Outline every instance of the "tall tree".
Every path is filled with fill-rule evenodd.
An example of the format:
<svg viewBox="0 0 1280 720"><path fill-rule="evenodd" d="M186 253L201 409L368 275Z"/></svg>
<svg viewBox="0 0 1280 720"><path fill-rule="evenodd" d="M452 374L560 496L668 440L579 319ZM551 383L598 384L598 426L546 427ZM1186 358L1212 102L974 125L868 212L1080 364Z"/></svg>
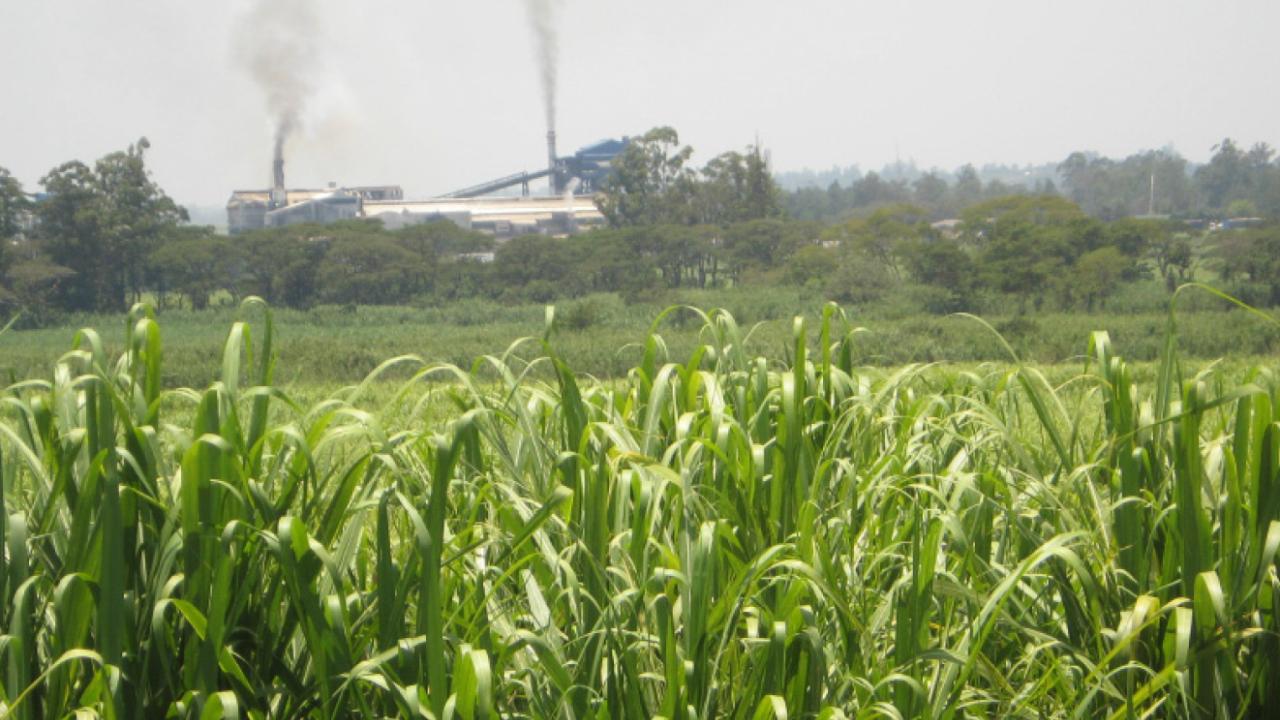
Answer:
<svg viewBox="0 0 1280 720"><path fill-rule="evenodd" d="M1104 308L1106 301L1116 290L1127 266L1133 260L1126 258L1115 246L1107 246L1088 252L1079 258L1065 279L1065 285L1071 300L1083 304L1087 312L1094 312L1095 306Z"/></svg>
<svg viewBox="0 0 1280 720"><path fill-rule="evenodd" d="M688 146L681 146L678 133L671 127L659 127L632 141L614 161L612 171L603 186L596 204L611 226L616 227L670 223L684 224L692 220L695 177L686 165L694 150Z"/></svg>
<svg viewBox="0 0 1280 720"><path fill-rule="evenodd" d="M775 217L782 213L781 193L759 148L753 146L745 153L727 152L711 160L702 171L702 181L699 185L699 213L702 223L725 226L733 223Z"/></svg>
<svg viewBox="0 0 1280 720"><path fill-rule="evenodd" d="M977 273L974 262L965 250L954 242L920 240L915 242L903 253L911 273L917 282L947 291L949 297L945 305L950 305L950 310L960 310L968 304L970 296L977 285Z"/></svg>
<svg viewBox="0 0 1280 720"><path fill-rule="evenodd" d="M915 202L935 212L942 210L949 188L947 182L935 172L931 171L924 174L913 183Z"/></svg>
<svg viewBox="0 0 1280 720"><path fill-rule="evenodd" d="M1081 152L1074 153L1059 165L1059 171L1065 180L1068 196L1089 214L1107 220L1150 214L1178 214L1193 211L1193 195L1187 172L1187 161L1170 148L1133 154L1119 161Z"/></svg>
<svg viewBox="0 0 1280 720"><path fill-rule="evenodd" d="M857 254L873 260L886 270L896 280L902 279L905 258L904 251L911 245L925 236L929 229L927 221L928 215L924 209L909 205L894 205L878 209L866 218L857 218L840 225L829 228L823 233L823 240L837 243Z"/></svg>
<svg viewBox="0 0 1280 720"><path fill-rule="evenodd" d="M1196 183L1207 208L1211 211L1223 212L1231 200L1244 196L1248 182L1248 161L1245 154L1232 139L1228 138L1213 147L1214 154L1207 164L1198 168L1195 174Z"/></svg>
<svg viewBox="0 0 1280 720"><path fill-rule="evenodd" d="M75 273L49 260L40 244L34 240L15 244L14 239L23 234L25 221L33 206L18 180L4 168L0 168L0 310L6 315L0 321L6 321L11 313L21 310L24 324L38 325L46 321L52 314L51 300L56 296L59 285Z"/></svg>
<svg viewBox="0 0 1280 720"><path fill-rule="evenodd" d="M186 297L193 309L201 310L207 307L211 296L217 290L234 286L231 279L242 262L240 245L214 233L211 227L182 226L173 228L148 258L148 277L151 289L158 293L161 306L168 302L171 292Z"/></svg>
<svg viewBox="0 0 1280 720"><path fill-rule="evenodd" d="M967 163L958 170L956 180L953 187L953 195L959 208L966 208L981 201L983 194L983 185L981 179L973 165Z"/></svg>
<svg viewBox="0 0 1280 720"><path fill-rule="evenodd" d="M361 235L347 233L333 239L318 266L316 276L321 299L327 302L341 304L390 304L407 299L420 289L423 272L418 266L424 264L419 257L383 234L374 232Z"/></svg>
<svg viewBox="0 0 1280 720"><path fill-rule="evenodd" d="M145 137L125 150L101 158L92 169L80 162L69 162L54 169L40 181L50 196L38 206L39 230L52 261L76 272L79 281L62 285L62 303L68 310L115 311L123 309L130 291L136 296L140 292L145 270L144 261L166 232L188 217L152 180L146 168L144 155L149 146Z"/></svg>
<svg viewBox="0 0 1280 720"><path fill-rule="evenodd" d="M865 208L906 203L910 201L911 191L904 179L886 180L877 173L871 172L852 185L850 189L855 207Z"/></svg>
<svg viewBox="0 0 1280 720"><path fill-rule="evenodd" d="M104 217L103 229L106 248L110 254L105 260L114 273L110 300L123 306L126 294L135 301L140 297L145 278L145 258L157 247L165 233L188 219L186 211L169 198L151 177L145 163L145 152L151 146L145 137L123 151L112 153L96 162L95 170Z"/></svg>
<svg viewBox="0 0 1280 720"><path fill-rule="evenodd" d="M980 249L977 259L980 277L986 286L1019 298L1019 311L1025 310L1027 301L1034 299L1037 308L1043 300L1045 287L1078 257L1101 244L1103 240L1100 223L1086 216L1072 201L1056 196L1025 195L996 199L971 208L965 212L961 236Z"/></svg>
<svg viewBox="0 0 1280 720"><path fill-rule="evenodd" d="M0 240L6 240L15 237L20 232L22 216L29 210L29 203L20 183L7 169L0 167ZM0 249L1 255L4 249Z"/></svg>
<svg viewBox="0 0 1280 720"><path fill-rule="evenodd" d="M67 310L97 310L109 296L106 272L100 272L108 254L103 245L101 202L93 170L83 163L74 160L55 168L40 181L49 196L38 207L39 231L51 260L76 274L79 281L60 285L58 303Z"/></svg>

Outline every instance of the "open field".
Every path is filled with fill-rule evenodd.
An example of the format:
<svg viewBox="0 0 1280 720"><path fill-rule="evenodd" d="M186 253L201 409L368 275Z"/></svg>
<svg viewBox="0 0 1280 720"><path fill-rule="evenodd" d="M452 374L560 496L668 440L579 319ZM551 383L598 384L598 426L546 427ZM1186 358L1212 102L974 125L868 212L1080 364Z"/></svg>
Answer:
<svg viewBox="0 0 1280 720"><path fill-rule="evenodd" d="M270 323L232 326L209 389L164 389L176 333L139 314L119 363L90 337L39 380L9 389L0 426L4 559L0 572L0 715L23 719L80 713L105 717L739 717L1263 717L1280 706L1280 389L1273 366L1211 365L1194 376L1169 343L1157 362L1130 367L1109 335L1080 336L1076 368L991 364L873 368L854 361L864 337L833 308L777 333L777 353L755 356L733 316L714 312L686 330L703 344L683 355L657 335L638 334L635 364L605 382L577 374L554 335L536 366L498 356L472 371L436 363L416 364L399 375L303 404L276 383L290 371L266 361Z"/></svg>
<svg viewBox="0 0 1280 720"><path fill-rule="evenodd" d="M515 339L541 336L546 318L544 305L509 305L480 301L462 301L439 307L322 307L307 311L275 310L280 372L277 381L288 388L331 387L358 382L387 358L408 354L467 367L478 356L503 353ZM642 356L641 342L656 317L672 304L727 308L750 331L747 350L784 362L790 353L791 318L803 314L809 321L811 340L816 340L816 309L823 306L821 294L795 289L692 291L664 297L662 303L625 304L616 295L597 295L558 304L557 348L577 371L599 377L622 377ZM1000 332L1024 361L1047 365L1066 363L1078 366L1089 332L1105 328L1133 361L1150 362L1158 358L1167 321L1167 298L1162 292L1126 303L1118 299L1111 314L1049 313L1013 317L997 302L981 314ZM918 311L882 304L848 310L851 325L864 328L850 348L856 363L883 367L934 361L964 363L1009 361L1009 354L988 329L969 319L922 314ZM1280 349L1280 327L1201 294L1189 293L1179 302L1180 351L1184 358L1200 361L1274 356ZM243 314L229 308L200 312L171 310L161 314L166 358L163 381L168 386L205 386L217 377L226 327ZM71 316L62 327L8 333L0 338L0 377L18 379L43 374L68 347L68 337L78 327L98 327L109 352L118 352L125 327L125 316ZM659 328L673 356L687 356L698 343L702 325L693 313L671 313ZM542 353L535 342L517 351L528 358Z"/></svg>

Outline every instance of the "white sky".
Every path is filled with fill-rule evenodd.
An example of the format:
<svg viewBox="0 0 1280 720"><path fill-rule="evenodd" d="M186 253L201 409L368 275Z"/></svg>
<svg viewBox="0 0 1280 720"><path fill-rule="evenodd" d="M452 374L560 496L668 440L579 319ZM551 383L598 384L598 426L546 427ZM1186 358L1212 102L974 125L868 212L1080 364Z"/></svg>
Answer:
<svg viewBox="0 0 1280 720"><path fill-rule="evenodd" d="M1079 148L1116 156L1170 144L1197 162L1223 137L1280 144L1280 0L560 0L560 149L563 154L596 140L672 124L703 158L762 139L780 170L859 164L868 169L901 158L949 169L964 163L1057 161ZM271 129L262 92L232 56L232 32L250 0L0 0L0 160L30 188L53 166L73 158L90 161L145 135L152 143L150 162L158 182L179 202L220 205L231 189L268 184ZM323 9L321 46L326 66L304 138L290 146L290 185L399 183L410 196L427 196L545 163L543 115L524 0L383 0L372 2L311 0Z"/></svg>

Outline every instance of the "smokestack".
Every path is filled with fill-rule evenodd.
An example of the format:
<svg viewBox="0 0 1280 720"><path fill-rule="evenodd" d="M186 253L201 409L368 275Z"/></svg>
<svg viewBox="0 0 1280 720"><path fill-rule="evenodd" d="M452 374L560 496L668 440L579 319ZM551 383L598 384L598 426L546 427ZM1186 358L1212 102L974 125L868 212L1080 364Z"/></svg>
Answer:
<svg viewBox="0 0 1280 720"><path fill-rule="evenodd" d="M550 192L551 196L559 196L561 189L559 179L557 175L557 163L556 134L555 129L550 129L547 134L548 156L548 161Z"/></svg>
<svg viewBox="0 0 1280 720"><path fill-rule="evenodd" d="M300 127L309 103L315 93L322 34L321 14L313 0L252 0L250 10L239 19L235 28L235 57L248 70L264 92L274 127L274 144L270 206L276 208L287 204L284 175L284 152L286 144L294 132Z"/></svg>
<svg viewBox="0 0 1280 720"><path fill-rule="evenodd" d="M284 168L285 164L284 157L284 143L286 135L283 127L277 134L273 153L272 176L272 182L269 205L270 209L284 207L287 203L287 195L285 183Z"/></svg>
<svg viewBox="0 0 1280 720"><path fill-rule="evenodd" d="M557 174L556 132L556 96L558 65L558 43L555 5L558 0L526 0L530 25L534 37L536 58L539 66L547 128L549 181L550 196L558 196L562 191L561 179Z"/></svg>

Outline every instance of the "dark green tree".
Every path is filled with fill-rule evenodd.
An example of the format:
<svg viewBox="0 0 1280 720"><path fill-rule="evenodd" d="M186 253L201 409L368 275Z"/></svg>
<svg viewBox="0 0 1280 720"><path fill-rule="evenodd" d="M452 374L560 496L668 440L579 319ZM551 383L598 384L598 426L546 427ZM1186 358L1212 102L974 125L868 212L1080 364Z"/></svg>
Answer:
<svg viewBox="0 0 1280 720"><path fill-rule="evenodd" d="M681 146L678 133L671 127L660 127L629 143L623 153L614 160L612 171L604 183L596 202L599 209L612 227L619 227L668 223L683 224L693 221L695 210L696 178L686 165L693 152L691 147Z"/></svg>
<svg viewBox="0 0 1280 720"><path fill-rule="evenodd" d="M1241 279L1265 289L1266 296L1253 301L1273 305L1280 304L1280 225L1273 225L1218 233L1213 251L1213 258L1224 281L1231 282Z"/></svg>
<svg viewBox="0 0 1280 720"><path fill-rule="evenodd" d="M316 271L320 299L324 302L338 304L386 305L405 301L421 289L423 259L380 233L355 234L348 233L332 239Z"/></svg>
<svg viewBox="0 0 1280 720"><path fill-rule="evenodd" d="M825 290L830 298L848 303L867 303L880 300L899 282L885 265L853 245L841 245L830 249L819 246L807 246L800 249L793 257L798 267L794 269L789 264L788 273L804 272L806 281L819 277L817 263L821 261L828 262L825 272Z"/></svg>
<svg viewBox="0 0 1280 720"><path fill-rule="evenodd" d="M983 197L983 184L974 166L970 164L966 164L959 169L952 190L952 195L957 207L961 209L967 208L981 201Z"/></svg>
<svg viewBox="0 0 1280 720"><path fill-rule="evenodd" d="M1165 236L1171 232L1170 223L1161 220L1125 218L1106 225L1108 244L1113 246L1126 257L1133 258L1142 257Z"/></svg>
<svg viewBox="0 0 1280 720"><path fill-rule="evenodd" d="M186 299L194 310L202 310L208 306L211 296L216 291L234 287L234 275L244 263L240 245L204 226L181 226L170 230L148 259L150 287L155 291L162 306L167 304L171 293Z"/></svg>
<svg viewBox="0 0 1280 720"><path fill-rule="evenodd" d="M705 274L699 271L706 266L707 257L712 251L709 235L704 228L674 225L658 225L649 227L625 229L619 234L609 232L597 233L592 237L617 238L627 247L628 251L640 258L650 267L656 269L667 287L677 288L690 284L701 286L705 285Z"/></svg>
<svg viewBox="0 0 1280 720"><path fill-rule="evenodd" d="M1167 288L1172 292L1180 284L1187 280L1195 259L1190 238L1184 233L1166 233L1156 237L1149 247L1148 252L1151 258L1155 262L1158 273L1165 280Z"/></svg>
<svg viewBox="0 0 1280 720"><path fill-rule="evenodd" d="M851 186L850 191L852 198L853 206L857 208L869 208L888 205L909 203L911 199L911 191L905 181L899 180L888 181L882 178L878 173L870 172Z"/></svg>
<svg viewBox="0 0 1280 720"><path fill-rule="evenodd" d="M883 207L864 218L857 218L827 229L821 236L824 241L837 243L879 263L896 280L901 280L903 275L903 249L923 238L929 232L928 213L922 208L906 204Z"/></svg>
<svg viewBox="0 0 1280 720"><path fill-rule="evenodd" d="M999 292L1016 296L1020 311L1025 311L1028 300L1033 300L1037 308L1042 304L1052 280L1058 278L1079 256L1104 244L1104 233L1100 224L1086 216L1076 204L1059 196L1019 195L995 199L970 208L963 214L962 238L978 249L977 264L982 285Z"/></svg>
<svg viewBox="0 0 1280 720"><path fill-rule="evenodd" d="M260 296L270 303L297 309L306 309L319 301L317 273L330 241L323 227L314 225L299 225L287 228L261 230L238 236L235 241L240 247L244 260L234 279L238 294Z"/></svg>
<svg viewBox="0 0 1280 720"><path fill-rule="evenodd" d="M20 321L23 327L37 327L59 320L60 312L56 304L61 285L72 280L76 273L51 261L37 240L17 244L9 250L6 270L0 280L0 308L7 314L22 312Z"/></svg>
<svg viewBox="0 0 1280 720"><path fill-rule="evenodd" d="M839 253L837 249L814 244L801 247L789 258L784 269L784 278L786 282L797 285L805 285L816 282L821 283L829 280L840 263Z"/></svg>
<svg viewBox="0 0 1280 720"><path fill-rule="evenodd" d="M1223 212L1232 199L1243 197L1247 194L1248 176L1248 159L1246 155L1232 139L1228 138L1213 147L1213 155L1207 164L1197 169L1195 173L1196 184L1207 209L1212 212Z"/></svg>
<svg viewBox="0 0 1280 720"><path fill-rule="evenodd" d="M118 307L124 307L126 293L133 302L140 298L145 278L145 259L157 247L166 233L189 219L186 211L169 198L151 177L145 163L145 152L150 146L146 138L142 138L124 151L110 154L95 163L95 172L102 202L104 242L109 255L105 260L113 273L112 300L118 291L122 297Z"/></svg>
<svg viewBox="0 0 1280 720"><path fill-rule="evenodd" d="M92 169L80 162L73 161L55 168L40 181L49 196L38 206L39 232L51 261L66 268L78 276L76 282L61 284L57 303L66 309L88 311L99 309L114 310L123 299L123 289L117 301L112 301L111 269L104 266L109 264L102 226L103 218L99 189Z"/></svg>
<svg viewBox="0 0 1280 720"><path fill-rule="evenodd" d="M944 289L957 294L967 296L976 285L977 275L974 262L965 250L953 242L933 240L920 240L913 243L913 247L905 254L908 268L913 278L920 283Z"/></svg>
<svg viewBox="0 0 1280 720"><path fill-rule="evenodd" d="M590 281L579 269L582 259L568 240L540 235L527 235L512 239L498 249L494 260L493 275L500 295L545 302L564 297L574 297L583 293Z"/></svg>
<svg viewBox="0 0 1280 720"><path fill-rule="evenodd" d="M0 167L0 240L8 240L17 236L21 229L21 221L30 208L30 204L26 195L23 191L21 184L7 169ZM0 249L0 262L3 261L3 249Z"/></svg>
<svg viewBox="0 0 1280 720"><path fill-rule="evenodd" d="M416 275L413 290L414 294L432 291L440 275L440 263L449 262L458 255L490 251L495 245L493 238L482 233L465 229L450 221L444 219L435 221L407 226L393 233L394 240L400 247L412 253L415 258L414 270Z"/></svg>
<svg viewBox="0 0 1280 720"><path fill-rule="evenodd" d="M1118 288L1121 280L1126 272L1126 267L1132 264L1133 260L1125 256L1114 246L1106 246L1086 253L1077 260L1067 277L1067 286L1071 300L1082 304L1087 312L1093 312L1095 307L1104 308L1106 301Z"/></svg>
<svg viewBox="0 0 1280 720"><path fill-rule="evenodd" d="M49 197L38 205L39 233L52 261L77 273L77 283L64 283L60 300L66 309L104 312L119 311L125 308L129 294L141 294L146 259L163 235L188 217L152 180L145 166L145 152L150 146L144 137L125 151L114 153L99 160L92 169L80 162L67 163L53 170L41 180Z"/></svg>
<svg viewBox="0 0 1280 720"><path fill-rule="evenodd" d="M723 154L710 161L702 171L702 179L698 187L698 215L701 222L712 225L726 226L730 224L779 216L782 211L781 192L773 178L759 148L753 146L745 153L731 152Z"/></svg>
<svg viewBox="0 0 1280 720"><path fill-rule="evenodd" d="M949 188L947 182L936 173L931 171L921 176L913 183L914 197L914 203L923 206L936 213L944 209Z"/></svg>
<svg viewBox="0 0 1280 720"><path fill-rule="evenodd" d="M788 258L802 246L819 242L819 226L808 223L790 223L776 219L762 219L733 225L725 230L720 250L732 279L736 282L742 282L747 275L757 276L766 275L782 267Z"/></svg>
<svg viewBox="0 0 1280 720"><path fill-rule="evenodd" d="M1193 190L1189 181L1186 160L1170 148L1135 154L1118 161L1082 152L1073 153L1057 168L1065 180L1068 196L1089 214L1107 220L1150 214L1182 214L1193 210Z"/></svg>

